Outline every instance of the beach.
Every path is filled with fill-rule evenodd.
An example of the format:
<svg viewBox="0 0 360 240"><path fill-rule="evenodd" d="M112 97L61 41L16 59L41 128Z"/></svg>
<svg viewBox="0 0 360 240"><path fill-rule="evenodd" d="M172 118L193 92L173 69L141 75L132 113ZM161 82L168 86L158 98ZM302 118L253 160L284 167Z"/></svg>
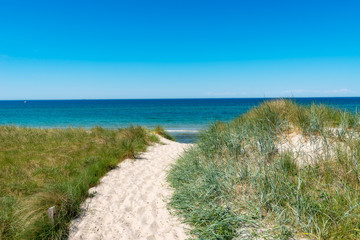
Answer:
<svg viewBox="0 0 360 240"><path fill-rule="evenodd" d="M189 144L184 144L171 141L161 137L161 143L149 147L147 151L134 160L128 159L119 164L118 167L111 171L102 178L99 185L89 190L91 197L86 200L82 205L83 212L80 217L76 219L71 223L69 240L81 239L168 239L181 240L186 239L186 229L189 227L183 224L178 218L170 213L166 205L172 193L166 181L167 172L171 164L193 145Z"/></svg>
<svg viewBox="0 0 360 240"><path fill-rule="evenodd" d="M360 31L356 31L360 22L360 1L104 1L19 1L1 1L0 14L0 179L0 240L184 240L188 239L211 240L316 240L360 239Z"/></svg>
<svg viewBox="0 0 360 240"><path fill-rule="evenodd" d="M345 111L322 104L303 105L291 100L280 99L265 102L229 122L215 122L205 130L187 129L181 118L178 122L179 129L168 129L160 126L151 129L139 126L119 129L102 126L90 128L60 128L0 126L1 153L0 158L0 231L0 239L165 239L184 240L192 237L202 239L344 239L358 237L359 195L359 145L360 117L349 108ZM173 133L182 134L200 134L195 143L182 143L172 137ZM49 209L55 210L49 218ZM96 115L88 120L94 121ZM358 104L354 102L346 106Z"/></svg>

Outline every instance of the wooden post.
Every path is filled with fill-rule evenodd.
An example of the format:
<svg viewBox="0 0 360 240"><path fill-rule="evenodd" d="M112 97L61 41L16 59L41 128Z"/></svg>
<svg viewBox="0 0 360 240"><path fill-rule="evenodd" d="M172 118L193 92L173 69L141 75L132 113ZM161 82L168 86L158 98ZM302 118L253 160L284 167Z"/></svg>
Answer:
<svg viewBox="0 0 360 240"><path fill-rule="evenodd" d="M49 208L48 211L48 216L51 222L54 224L55 218L55 206L53 206Z"/></svg>

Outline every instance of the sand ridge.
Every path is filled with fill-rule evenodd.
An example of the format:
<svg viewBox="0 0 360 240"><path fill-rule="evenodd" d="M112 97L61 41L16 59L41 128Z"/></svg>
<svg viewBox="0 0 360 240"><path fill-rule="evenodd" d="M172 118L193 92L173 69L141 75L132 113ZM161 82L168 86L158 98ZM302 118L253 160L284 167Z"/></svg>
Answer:
<svg viewBox="0 0 360 240"><path fill-rule="evenodd" d="M150 240L154 239L181 240L187 238L186 233L187 226L181 223L177 217L169 213L166 204L172 193L166 181L166 175L170 165L192 145L174 142L161 138L162 144L156 144L148 148L146 152L142 154L135 160L126 160L119 164L117 168L111 171L100 180L100 184L88 191L94 193L94 197L87 199L83 204L84 211L82 215L71 223L69 240L82 239L125 239L143 239Z"/></svg>

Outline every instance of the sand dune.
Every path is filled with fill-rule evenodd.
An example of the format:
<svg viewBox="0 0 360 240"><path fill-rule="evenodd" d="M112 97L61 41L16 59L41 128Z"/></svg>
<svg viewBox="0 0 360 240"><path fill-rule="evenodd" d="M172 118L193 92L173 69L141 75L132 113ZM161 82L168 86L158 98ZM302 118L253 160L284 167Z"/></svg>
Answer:
<svg viewBox="0 0 360 240"><path fill-rule="evenodd" d="M170 164L192 145L177 143L161 138L162 144L157 144L148 148L148 151L139 156L138 160L126 160L119 164L118 168L111 171L105 176L101 180L100 184L89 191L95 194L95 196L86 200L83 205L84 213L77 219L71 223L69 239L145 239L149 240L154 239L165 239L169 240L186 239L186 226L179 221L176 217L170 214L167 208L166 203L172 192L166 181L166 172Z"/></svg>

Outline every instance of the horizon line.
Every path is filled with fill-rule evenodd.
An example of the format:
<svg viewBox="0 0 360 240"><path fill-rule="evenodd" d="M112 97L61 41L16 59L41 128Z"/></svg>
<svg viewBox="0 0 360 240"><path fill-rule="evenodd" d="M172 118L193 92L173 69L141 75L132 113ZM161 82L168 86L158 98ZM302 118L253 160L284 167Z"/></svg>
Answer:
<svg viewBox="0 0 360 240"><path fill-rule="evenodd" d="M82 101L103 100L193 100L197 99L201 100L202 99L233 99L294 99L315 98L360 98L360 96L328 96L306 97L296 97L292 96L294 97L240 97L234 98L234 97L212 98L197 97L191 98L122 98L84 98L64 99L60 99L62 98L56 99L0 99L0 101Z"/></svg>

